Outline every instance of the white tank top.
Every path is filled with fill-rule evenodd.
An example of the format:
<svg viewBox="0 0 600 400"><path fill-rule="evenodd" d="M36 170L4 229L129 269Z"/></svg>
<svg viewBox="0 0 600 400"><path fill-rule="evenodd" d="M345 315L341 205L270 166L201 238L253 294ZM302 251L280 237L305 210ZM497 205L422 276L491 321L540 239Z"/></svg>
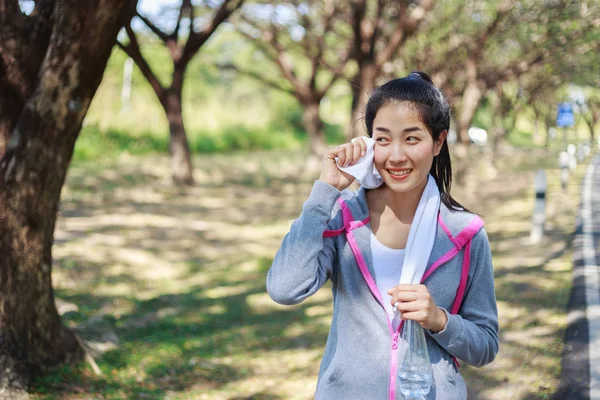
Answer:
<svg viewBox="0 0 600 400"><path fill-rule="evenodd" d="M393 308L391 304L391 296L386 292L399 283L402 271L402 267L405 255L405 249L392 249L380 243L371 231L371 250L376 284L384 304L389 315L393 318Z"/></svg>

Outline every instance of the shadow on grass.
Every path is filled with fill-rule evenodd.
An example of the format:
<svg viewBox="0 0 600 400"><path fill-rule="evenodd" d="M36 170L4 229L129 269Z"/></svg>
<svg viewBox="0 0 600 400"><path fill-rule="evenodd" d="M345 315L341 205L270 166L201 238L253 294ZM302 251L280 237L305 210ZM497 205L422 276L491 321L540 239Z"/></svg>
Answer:
<svg viewBox="0 0 600 400"><path fill-rule="evenodd" d="M92 296L81 294L70 294L59 290L56 295L65 301L87 305L80 312L93 315L105 305L120 301L131 302L133 306L132 312L121 315L118 320L108 319L120 341L118 349L105 353L98 363L105 375L101 377L95 377L81 367L74 369L60 369L36 382L34 387L43 388L37 394L49 392L59 396L76 393L78 388L84 388L85 392L131 399L145 398L154 399L164 398L168 393L184 391L191 388L213 390L249 376L253 371L231 362L216 361L242 354L249 358L266 352L296 349L319 349L323 347L329 326L316 322L305 314L308 308L326 304L330 301L306 303L295 307L260 313L248 305L247 296L264 293L264 285L254 285L239 294L217 298L203 296L205 288L198 287L187 293L179 294L166 294L142 302L133 297L123 298ZM302 333L289 336L283 334L291 324L311 327ZM76 313L70 313L62 317L65 323L81 321L81 316ZM279 398L277 395L261 392L248 397L235 398Z"/></svg>

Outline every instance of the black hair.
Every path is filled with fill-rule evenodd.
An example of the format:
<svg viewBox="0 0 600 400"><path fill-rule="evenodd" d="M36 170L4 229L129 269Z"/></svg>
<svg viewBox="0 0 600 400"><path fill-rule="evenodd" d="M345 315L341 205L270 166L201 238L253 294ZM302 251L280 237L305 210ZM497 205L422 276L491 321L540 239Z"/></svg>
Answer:
<svg viewBox="0 0 600 400"><path fill-rule="evenodd" d="M417 110L422 121L427 127L434 141L437 141L443 131L449 132L450 122L450 105L444 93L434 85L432 79L425 73L417 71L411 73L406 77L392 80L374 90L369 99L365 109L365 121L368 134L371 138L373 134L373 123L376 115L380 108L388 104L407 102ZM447 139L445 139L439 154L434 157L430 172L434 178L440 191L441 200L449 209L469 211L453 199L450 193L452 178L452 171L451 162Z"/></svg>

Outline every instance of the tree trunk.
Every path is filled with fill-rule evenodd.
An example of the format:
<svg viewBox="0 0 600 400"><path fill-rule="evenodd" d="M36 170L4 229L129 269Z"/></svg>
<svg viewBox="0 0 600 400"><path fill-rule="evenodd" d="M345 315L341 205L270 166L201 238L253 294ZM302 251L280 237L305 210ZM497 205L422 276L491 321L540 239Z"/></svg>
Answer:
<svg viewBox="0 0 600 400"><path fill-rule="evenodd" d="M360 64L358 73L351 80L352 97L351 120L347 135L351 138L362 136L366 134L365 128L363 120L365 109L370 94L375 86L375 82L379 74L379 71L373 59Z"/></svg>
<svg viewBox="0 0 600 400"><path fill-rule="evenodd" d="M481 98L481 91L476 84L470 84L466 87L461 104L457 129L457 139L460 143L467 144L469 143L468 131L470 127Z"/></svg>
<svg viewBox="0 0 600 400"><path fill-rule="evenodd" d="M503 125L501 109L501 100L497 91L493 96L490 97L490 102L492 114L492 125L490 129L491 137L491 156L493 165L496 166L498 152L499 146L504 137L505 133Z"/></svg>
<svg viewBox="0 0 600 400"><path fill-rule="evenodd" d="M544 120L545 133L546 131L545 139L545 143L544 145L546 149L549 149L551 140L550 133L550 128L546 123Z"/></svg>
<svg viewBox="0 0 600 400"><path fill-rule="evenodd" d="M315 100L303 104L303 124L307 132L309 141L309 147L311 155L319 159L321 159L324 155L326 150L326 146L322 121L319 114L319 101Z"/></svg>
<svg viewBox="0 0 600 400"><path fill-rule="evenodd" d="M33 67L39 72L32 81L24 74L18 81L9 73L0 77L3 86L10 86L26 100L20 108L0 108L0 133L6 139L0 146L0 281L0 394L25 389L36 375L58 364L76 362L82 360L83 352L74 334L62 325L55 306L51 277L53 236L61 190L83 119L100 82L119 29L135 10L135 1L107 0L64 0L53 2L40 2L40 13L26 18L37 29L52 30L52 36L42 49L37 43L30 44L28 36L15 38L31 52L43 51L45 58ZM0 69L22 69L18 60L10 59L10 49L0 47ZM10 93L2 92L0 104L6 103ZM3 19L11 20L5 7L0 13Z"/></svg>
<svg viewBox="0 0 600 400"><path fill-rule="evenodd" d="M542 143L542 134L541 130L542 126L545 126L542 118L540 114L535 107L531 107L533 111L534 115L534 130L533 137L534 143ZM545 140L547 141L547 135Z"/></svg>
<svg viewBox="0 0 600 400"><path fill-rule="evenodd" d="M534 144L541 142L540 137L541 137L540 130L540 122L538 118L536 117L534 120L534 126L533 135L532 139Z"/></svg>
<svg viewBox="0 0 600 400"><path fill-rule="evenodd" d="M466 64L468 81L462 96L457 129L457 141L464 144L469 144L468 130L470 127L473 119L482 97L482 92L477 82L477 68L474 60L467 60Z"/></svg>
<svg viewBox="0 0 600 400"><path fill-rule="evenodd" d="M595 132L594 130L596 121L593 120L593 118L585 118L584 116L584 119L588 126L590 133L590 139L592 144L594 143L595 139Z"/></svg>
<svg viewBox="0 0 600 400"><path fill-rule="evenodd" d="M175 70L172 88L166 91L164 100L161 102L165 111L169 124L170 139L169 146L169 151L171 159L172 173L172 179L176 184L187 185L193 185L194 181L193 176L193 169L189 145L183 121L182 106L182 88L184 71Z"/></svg>

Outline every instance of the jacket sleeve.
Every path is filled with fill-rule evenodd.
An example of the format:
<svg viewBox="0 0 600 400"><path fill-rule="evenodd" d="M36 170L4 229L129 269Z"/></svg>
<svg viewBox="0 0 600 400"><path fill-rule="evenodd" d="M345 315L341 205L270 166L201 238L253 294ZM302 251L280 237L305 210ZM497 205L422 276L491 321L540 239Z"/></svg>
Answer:
<svg viewBox="0 0 600 400"><path fill-rule="evenodd" d="M328 225L335 202L340 196L340 191L327 183L316 181L298 219L293 222L289 232L284 238L280 248L267 275L266 284L267 290L271 298L278 303L286 305L297 304L313 294L332 276L335 252L334 238L322 238L323 232L327 229L332 229Z"/></svg>
<svg viewBox="0 0 600 400"><path fill-rule="evenodd" d="M462 304L458 314L453 315L444 310L448 317L447 325L443 330L437 333L430 333L433 338L450 354L473 366L480 367L493 361L499 350L499 337L498 316L494 285L494 280L491 255L488 238L483 228L473 238L471 249L471 269L473 273Z"/></svg>

